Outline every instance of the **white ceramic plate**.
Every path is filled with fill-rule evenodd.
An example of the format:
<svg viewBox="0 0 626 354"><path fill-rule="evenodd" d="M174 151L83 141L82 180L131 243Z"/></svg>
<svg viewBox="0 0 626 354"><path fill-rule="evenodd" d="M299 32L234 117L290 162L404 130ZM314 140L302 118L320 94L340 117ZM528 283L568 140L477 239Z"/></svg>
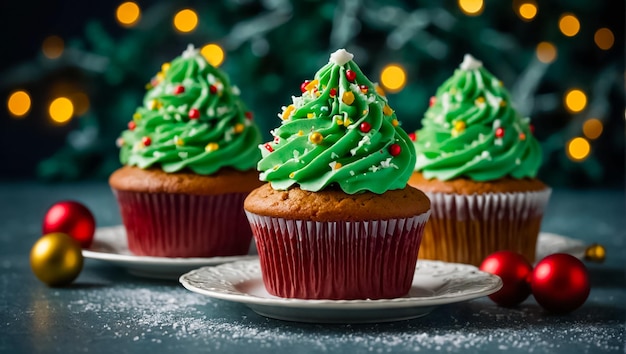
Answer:
<svg viewBox="0 0 626 354"><path fill-rule="evenodd" d="M120 225L118 226L97 228L94 238L94 241L90 248L82 251L84 257L101 261L125 268L131 274L144 277L163 279L177 279L184 273L202 266L213 266L229 262L257 258L256 251L254 244L252 244L248 255L223 257L193 258L176 258L160 257L138 256L131 253L128 249L125 228Z"/></svg>
<svg viewBox="0 0 626 354"><path fill-rule="evenodd" d="M436 306L469 300L488 295L500 289L503 283L499 277L480 271L475 266L437 261L418 261L413 283L409 293L404 297L392 299L370 300L310 300L281 298L268 294L263 284L259 260L249 260L225 264L215 267L203 267L182 275L179 280L183 286L191 291L219 299L242 303L261 315L272 318L291 321L319 323L367 323L403 320L424 316L431 312Z"/></svg>

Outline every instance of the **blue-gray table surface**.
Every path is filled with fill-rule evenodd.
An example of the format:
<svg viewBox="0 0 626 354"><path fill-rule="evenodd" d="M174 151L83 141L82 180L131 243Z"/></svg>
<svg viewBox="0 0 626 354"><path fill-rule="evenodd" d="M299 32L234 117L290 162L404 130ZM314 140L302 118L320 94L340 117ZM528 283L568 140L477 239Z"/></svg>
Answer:
<svg viewBox="0 0 626 354"><path fill-rule="evenodd" d="M503 352L566 353L625 352L626 292L626 216L624 190L554 190L541 230L605 245L608 259L602 264L587 263L592 287L590 295L584 306L567 315L556 316L545 313L531 297L515 309L500 308L485 297L471 301L441 306L423 318L389 323L350 325L306 324L269 319L256 314L244 305L214 299L188 291L177 282L158 281L132 276L123 269L88 258L78 279L68 287L50 288L37 280L30 270L28 252L41 234L41 222L46 209L57 201L72 199L82 202L92 210L100 227L120 224L117 205L106 183L86 182L67 184L46 184L35 182L6 183L0 185L0 353L66 353L83 352L126 353L185 353L189 352L260 353L313 353L324 352L357 353L468 352Z"/></svg>

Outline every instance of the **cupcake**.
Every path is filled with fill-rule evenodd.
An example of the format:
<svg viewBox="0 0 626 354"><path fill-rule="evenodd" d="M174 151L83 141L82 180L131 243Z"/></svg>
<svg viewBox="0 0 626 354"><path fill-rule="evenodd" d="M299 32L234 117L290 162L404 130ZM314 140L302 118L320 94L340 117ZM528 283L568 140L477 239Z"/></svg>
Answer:
<svg viewBox="0 0 626 354"><path fill-rule="evenodd" d="M110 176L109 183L117 199L126 231L130 251L136 255L170 257L206 257L239 255L248 253L252 235L243 210L243 201L250 191L262 185L255 167L261 156L257 147L262 140L258 128L251 120L252 116L240 99L238 87L231 85L225 74L209 64L199 52L191 46L170 63L165 63L150 83L142 105L137 108L128 126L119 139L121 167Z"/></svg>
<svg viewBox="0 0 626 354"><path fill-rule="evenodd" d="M420 254L421 258L479 265L486 256L498 250L508 250L520 253L532 262L535 256L536 243L544 210L552 190L536 178L542 156L539 143L533 135L533 129L528 118L522 117L512 106L509 94L500 81L489 72L472 56L466 55L459 69L439 88L422 120L422 128L411 135L417 154L415 171L408 183L426 192L432 203L432 214L426 226Z"/></svg>
<svg viewBox="0 0 626 354"><path fill-rule="evenodd" d="M423 228L429 215L430 204L424 193L407 185L415 163L414 149L408 135L401 128L381 89L366 78L352 59L353 55L342 49L332 54L329 62L316 73L314 79L303 83L301 97L292 97L293 103L283 108L279 115L282 124L271 132L275 139L260 146L262 157L258 164L261 180L268 183L252 191L245 201L244 207L255 237L264 284L269 293L283 298L326 299L375 299L400 297L408 293L412 283Z"/></svg>

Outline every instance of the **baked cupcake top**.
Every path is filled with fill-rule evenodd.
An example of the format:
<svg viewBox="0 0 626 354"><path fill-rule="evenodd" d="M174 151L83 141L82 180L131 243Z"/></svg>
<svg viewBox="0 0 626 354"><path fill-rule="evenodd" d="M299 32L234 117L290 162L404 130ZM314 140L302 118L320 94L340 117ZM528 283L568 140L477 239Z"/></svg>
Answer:
<svg viewBox="0 0 626 354"><path fill-rule="evenodd" d="M253 169L260 158L260 154L257 147L262 140L257 126L251 120L252 115L246 109L239 96L239 88L231 85L227 76L221 71L210 65L197 49L190 44L187 49L170 63L163 64L162 69L147 86L147 92L142 106L138 107L128 125L128 130L123 131L118 141L121 163L142 168L159 167L164 171L170 173L188 169L194 173L204 175L213 174L223 167L230 167L240 171Z"/></svg>
<svg viewBox="0 0 626 354"><path fill-rule="evenodd" d="M317 192L329 186L337 186L347 194L369 191L380 194L390 190L401 189L405 187L415 164L415 151L409 137L399 125L397 117L388 104L383 91L366 77L352 60L353 55L341 48L331 55L329 62L316 73L313 80L303 82L301 86L302 95L298 97L292 96L293 103L284 107L278 115L282 124L271 132L274 137L273 141L260 146L262 157L258 164L261 180L270 182L273 189L284 190L297 184L302 190Z"/></svg>
<svg viewBox="0 0 626 354"><path fill-rule="evenodd" d="M489 181L507 177L519 178L535 178L541 163L542 156L539 143L533 136L529 118L522 117L512 106L509 94L500 81L484 68L481 62L466 54L463 62L453 75L439 87L435 96L431 98L430 106L422 120L422 128L415 132L414 143L417 155L415 170L422 172L425 178L435 178L443 181L463 177L476 181Z"/></svg>

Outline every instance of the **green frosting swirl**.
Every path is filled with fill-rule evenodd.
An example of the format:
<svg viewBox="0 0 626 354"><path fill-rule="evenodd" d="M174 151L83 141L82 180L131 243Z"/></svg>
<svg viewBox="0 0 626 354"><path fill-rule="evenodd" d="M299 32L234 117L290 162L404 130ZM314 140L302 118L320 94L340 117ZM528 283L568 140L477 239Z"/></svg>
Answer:
<svg viewBox="0 0 626 354"><path fill-rule="evenodd" d="M509 176L516 178L535 177L541 164L542 156L539 143L532 134L529 118L524 118L512 107L509 94L500 81L482 67L482 63L466 54L465 60L452 76L438 88L436 96L431 99L431 106L425 113L420 130L416 131L414 144L417 154L415 170L422 172L425 178L436 178L440 180L447 180L459 177L467 177L476 181L487 181Z"/></svg>
<svg viewBox="0 0 626 354"><path fill-rule="evenodd" d="M283 108L279 116L282 120L282 125L271 132L275 140L260 146L263 158L258 163L261 180L270 182L273 189L284 190L296 184L303 190L318 191L330 185L339 186L345 193L352 194L363 191L369 191L380 194L388 190L400 189L405 187L415 165L415 153L412 143L405 131L400 128L395 114L389 106L382 90L366 78L352 59L352 55L343 49L332 54L330 62L319 70L312 81L302 85L302 96L292 98L293 104Z"/></svg>
<svg viewBox="0 0 626 354"><path fill-rule="evenodd" d="M169 173L189 169L195 173L205 175L214 173L223 167L231 167L240 170L248 170L254 168L260 157L257 147L262 140L258 127L250 120L251 116L240 99L238 88L230 85L228 77L222 72L209 64L199 52L190 45L184 53L169 63L164 64L161 71L152 81L144 98L143 106L138 107L129 125L129 129L124 131L118 141L121 163L142 168L146 168L159 165L164 171Z"/></svg>

